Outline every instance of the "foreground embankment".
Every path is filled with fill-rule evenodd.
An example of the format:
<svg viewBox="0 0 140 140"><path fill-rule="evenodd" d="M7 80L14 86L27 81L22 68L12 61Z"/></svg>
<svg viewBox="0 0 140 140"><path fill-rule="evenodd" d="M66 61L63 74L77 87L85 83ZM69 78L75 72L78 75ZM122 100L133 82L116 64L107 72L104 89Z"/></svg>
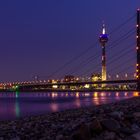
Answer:
<svg viewBox="0 0 140 140"><path fill-rule="evenodd" d="M97 106L78 109L71 110L43 115L31 117L23 118L19 120L11 121L0 121L0 139L25 140L40 140L38 139L45 140L101 140L140 140L140 97L135 97L130 99L125 100L114 103Z"/></svg>

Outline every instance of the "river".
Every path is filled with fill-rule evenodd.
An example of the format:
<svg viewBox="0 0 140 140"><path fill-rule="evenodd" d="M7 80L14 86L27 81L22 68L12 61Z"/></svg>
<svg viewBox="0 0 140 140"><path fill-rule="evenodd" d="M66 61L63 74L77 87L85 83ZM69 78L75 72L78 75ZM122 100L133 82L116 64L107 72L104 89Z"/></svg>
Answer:
<svg viewBox="0 0 140 140"><path fill-rule="evenodd" d="M50 112L56 112L68 109L72 109L77 108L88 106L92 106L110 103L129 98L136 96L138 96L138 92L89 92L84 93L76 92L69 92L71 93L65 92L67 93L59 92L60 93L55 92L37 93L38 92L26 93L18 93L20 92L12 93L8 92L6 93L0 93L0 120L13 120L19 118L28 116L44 114Z"/></svg>

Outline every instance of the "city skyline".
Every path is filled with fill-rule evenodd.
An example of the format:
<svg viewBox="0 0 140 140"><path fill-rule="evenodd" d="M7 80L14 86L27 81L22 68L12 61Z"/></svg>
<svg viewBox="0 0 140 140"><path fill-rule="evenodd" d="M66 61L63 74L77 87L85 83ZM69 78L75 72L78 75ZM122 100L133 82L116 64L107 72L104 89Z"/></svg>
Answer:
<svg viewBox="0 0 140 140"><path fill-rule="evenodd" d="M38 3L37 1L28 1L20 2L16 0L11 2L10 0L0 2L0 16L1 20L0 25L0 49L1 47L0 56L1 70L0 77L1 77L0 81L14 81L19 80L19 81L32 79L36 74L44 79L50 75L63 65L76 56L80 54L89 47L93 45L93 49L83 56L78 60L74 62L69 66L65 69L52 77L61 77L70 73L79 64L84 61L89 57L101 51L101 48L99 42L94 46L95 42L99 40L98 39L101 29L102 21L104 20L106 24L107 28L107 32L109 33L119 25L132 16L136 15L136 11L140 6L139 0L133 2L129 2L125 0L123 2L120 0L114 2L110 0L105 3L105 5L101 4L102 1L95 0L95 1L68 1L43 1ZM127 57L132 57L132 65L135 61L135 42L136 30L135 32L136 19L134 18L126 27L117 33L115 33L112 35L109 34L109 41L110 43L117 39L126 32L130 29L134 28L134 33L129 42L127 41L120 45L115 47L110 53L107 48L107 60L110 59L125 46L124 48L134 46L134 51L125 58L124 57L124 62L127 61ZM82 66L82 71L77 72L78 74L74 73L74 75L80 75L85 71L93 67L93 71L89 71L89 74L97 71L101 71L101 55L86 67ZM119 64L121 62L117 62L114 64L109 65L107 71ZM99 69L95 70L94 68L99 64ZM131 69L126 72L134 72Z"/></svg>

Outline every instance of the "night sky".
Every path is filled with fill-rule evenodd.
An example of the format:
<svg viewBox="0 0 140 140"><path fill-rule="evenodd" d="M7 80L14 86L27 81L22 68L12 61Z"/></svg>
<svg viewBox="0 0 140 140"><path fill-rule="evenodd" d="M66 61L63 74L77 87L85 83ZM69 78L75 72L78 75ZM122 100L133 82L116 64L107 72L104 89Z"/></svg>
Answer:
<svg viewBox="0 0 140 140"><path fill-rule="evenodd" d="M50 75L54 78L62 77L66 74L73 74L77 76L84 75L82 76L89 75L93 72L101 72L101 48L99 43L96 43L102 28L102 22L104 21L106 25L107 31L109 33L109 40L107 48L108 74L112 74L124 72L133 73L135 64L135 35L135 17L123 27L119 30L115 30L112 34L110 32L131 17L136 14L136 9L140 7L140 0L4 0L0 2L0 67L0 82L13 81L32 80L34 75L38 75L41 79L45 79ZM115 46L111 51L108 47L112 47L111 43L116 40L133 28L134 33L125 41ZM126 56L118 60L116 56L122 52L123 48L133 50L121 56ZM73 57L75 60L62 70L54 73L57 69L62 67L64 64L69 62ZM87 53L79 58L75 58L77 56L91 46L94 46ZM88 58L97 54L99 53L98 57L94 58L88 65ZM113 63L108 61L116 57ZM120 69L114 68L119 67Z"/></svg>

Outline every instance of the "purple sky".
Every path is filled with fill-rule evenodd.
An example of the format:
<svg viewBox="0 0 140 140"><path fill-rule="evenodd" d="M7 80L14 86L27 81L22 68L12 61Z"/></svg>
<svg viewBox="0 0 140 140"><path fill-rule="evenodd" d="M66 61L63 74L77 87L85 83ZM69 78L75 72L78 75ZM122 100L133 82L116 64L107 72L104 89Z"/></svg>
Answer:
<svg viewBox="0 0 140 140"><path fill-rule="evenodd" d="M44 79L54 71L73 58L81 53L96 42L101 31L102 21L104 20L106 24L108 33L110 32L119 25L135 14L137 8L140 8L140 0L131 1L125 0L105 0L107 1L99 0L31 0L4 0L0 2L0 62L1 66L0 71L0 81L14 81L31 80L34 75L38 75L42 79ZM107 64L109 74L120 73L119 71L125 71L129 73L133 72L134 68L126 68L135 64L135 32L130 38L115 47L111 50L107 48L107 61L112 59L118 54L122 53L121 49L125 48L131 50L132 46L132 53L125 54L126 56L119 60L114 58L114 63L111 62ZM88 62L85 60L89 57L97 54L97 52L101 53L101 49L100 44L96 44L90 51L78 60L77 59L67 67L53 76L54 77L62 77L66 74L83 75L87 75L93 72L100 72L101 57L99 54L97 59L93 58L92 62L86 65L77 66L81 63ZM135 18L123 27L121 30L109 35L109 40L108 45L128 31L135 27ZM114 67L124 67L124 68L118 70ZM123 60L125 64L127 65L122 64ZM116 69L116 72L112 69ZM92 69L89 72L88 69ZM73 74L72 71L76 71Z"/></svg>

